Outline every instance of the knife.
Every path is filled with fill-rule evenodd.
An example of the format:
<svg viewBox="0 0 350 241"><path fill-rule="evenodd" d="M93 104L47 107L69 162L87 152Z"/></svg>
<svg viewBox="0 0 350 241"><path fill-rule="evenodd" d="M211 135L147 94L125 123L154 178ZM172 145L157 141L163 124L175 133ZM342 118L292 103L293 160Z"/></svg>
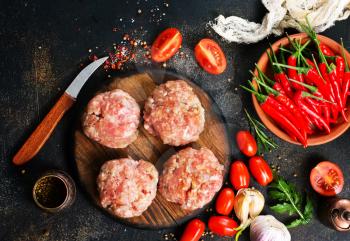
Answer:
<svg viewBox="0 0 350 241"><path fill-rule="evenodd" d="M12 160L15 165L21 165L27 162L33 158L37 154L51 134L65 113L71 108L75 101L81 89L89 78L95 71L99 67L109 58L107 57L103 57L91 63L82 70L76 77L56 103L30 136L16 154Z"/></svg>

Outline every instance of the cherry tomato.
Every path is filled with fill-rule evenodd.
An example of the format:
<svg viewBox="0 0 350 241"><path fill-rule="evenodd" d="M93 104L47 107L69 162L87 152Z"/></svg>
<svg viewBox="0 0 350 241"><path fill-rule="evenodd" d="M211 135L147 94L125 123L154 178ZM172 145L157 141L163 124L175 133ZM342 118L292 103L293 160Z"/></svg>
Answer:
<svg viewBox="0 0 350 241"><path fill-rule="evenodd" d="M249 185L250 180L250 176L248 170L248 169L244 163L240 160L236 161L231 164L230 175L230 180L235 190L238 190L242 188L247 188Z"/></svg>
<svg viewBox="0 0 350 241"><path fill-rule="evenodd" d="M229 215L231 212L233 208L234 200L234 191L230 188L225 188L221 190L216 200L216 206L215 204L216 210L216 212L222 215Z"/></svg>
<svg viewBox="0 0 350 241"><path fill-rule="evenodd" d="M181 237L180 241L198 241L201 237L205 229L205 223L203 222L199 219L192 219L187 225Z"/></svg>
<svg viewBox="0 0 350 241"><path fill-rule="evenodd" d="M202 39L195 47L195 56L197 61L202 68L206 71L211 74L221 74L226 69L227 61L226 63L226 58L222 50L218 44L214 41L210 39Z"/></svg>
<svg viewBox="0 0 350 241"><path fill-rule="evenodd" d="M254 138L250 132L248 131L239 131L236 135L236 140L239 150L245 155L249 157L256 155L257 149L257 144Z"/></svg>
<svg viewBox="0 0 350 241"><path fill-rule="evenodd" d="M209 230L214 233L220 236L231 236L231 237L235 235L237 231L233 229L238 228L238 224L233 219L226 216L213 216L209 218L208 225Z"/></svg>
<svg viewBox="0 0 350 241"><path fill-rule="evenodd" d="M175 54L179 49L182 43L182 36L179 30L175 28L168 28L159 34L156 39L153 43L151 49L151 56L153 61L158 62L163 62L175 55Z"/></svg>
<svg viewBox="0 0 350 241"><path fill-rule="evenodd" d="M268 164L262 157L258 156L253 156L255 157L250 158L249 163L249 168L251 173L256 180L260 185L265 186L272 182L273 178L273 174Z"/></svg>
<svg viewBox="0 0 350 241"><path fill-rule="evenodd" d="M343 188L344 184L344 179L343 174L339 166L334 163L328 161L324 161L317 164L312 170L310 174L310 179L311 185L315 191L324 196L333 196L341 192Z"/></svg>

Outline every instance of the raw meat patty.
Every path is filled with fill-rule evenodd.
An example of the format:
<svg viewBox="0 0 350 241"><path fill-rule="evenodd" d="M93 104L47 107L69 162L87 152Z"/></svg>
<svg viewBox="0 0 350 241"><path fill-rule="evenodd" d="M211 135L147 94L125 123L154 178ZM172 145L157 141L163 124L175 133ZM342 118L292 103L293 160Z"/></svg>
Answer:
<svg viewBox="0 0 350 241"><path fill-rule="evenodd" d="M115 90L102 93L97 95L89 101L83 120L83 129L85 134L90 138L108 147L115 148L123 148L127 146L135 140L136 140L138 132L137 130L140 119L140 108L134 99L127 93L119 89L115 89Z"/></svg>
<svg viewBox="0 0 350 241"><path fill-rule="evenodd" d="M204 110L198 98L189 85L184 80L177 80L173 81L169 81L157 87L146 101L144 115L144 126L147 131L153 135L160 137L164 144L167 144L175 146L184 145L197 140L204 128L205 116Z"/></svg>
<svg viewBox="0 0 350 241"><path fill-rule="evenodd" d="M223 179L223 173L224 167L219 162L213 153L213 152L206 148L202 148L198 150L188 147L171 156L165 163L163 167L164 168L159 181L159 191L168 201L180 204L182 209L189 210L194 210L202 207L213 199L215 193L219 191L222 185Z"/></svg>
<svg viewBox="0 0 350 241"><path fill-rule="evenodd" d="M105 163L102 165L97 181L101 205L116 215L123 218L128 218L141 215L151 204L156 195L158 178L158 173L153 164L142 160L138 161L127 158L112 160Z"/></svg>

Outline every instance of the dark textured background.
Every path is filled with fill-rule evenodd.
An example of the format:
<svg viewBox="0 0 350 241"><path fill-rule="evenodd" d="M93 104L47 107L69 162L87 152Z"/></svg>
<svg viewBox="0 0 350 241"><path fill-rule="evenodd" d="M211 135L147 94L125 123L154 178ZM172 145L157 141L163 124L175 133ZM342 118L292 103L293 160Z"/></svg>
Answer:
<svg viewBox="0 0 350 241"><path fill-rule="evenodd" d="M181 233L182 226L172 230L141 230L125 226L101 212L95 207L84 192L77 179L72 151L72 132L75 110L70 111L63 119L50 139L33 161L22 167L16 167L11 164L12 156L47 112L81 68L80 63L86 61L90 50L100 56L121 40L121 35L134 31L146 41L151 42L160 30L170 26L178 27L184 35L183 50L190 57L182 61L177 57L167 63L168 67L188 76L210 93L226 117L229 129L229 136L233 137L237 130L248 127L242 111L242 105L252 111L252 107L249 96L236 88L250 76L248 72L267 46L268 41L276 41L275 37L252 45L236 44L229 44L222 41L206 27L206 23L220 13L226 15L233 14L259 22L266 11L258 0L234 1L188 1L169 1L169 7L165 6L166 1L153 0L125 1L90 1L84 0L34 1L1 0L0 5L0 140L1 167L0 176L0 240L162 240L165 233L172 232ZM339 164L343 170L346 178L346 184L341 196L350 197L349 178L350 164L348 159L350 131L329 144L304 150L296 146L285 143L275 138L280 146L277 150L266 156L270 163L278 164L284 176L297 184L300 189L310 191L316 205L321 203L317 196L311 191L308 182L309 171L316 162L325 159L329 159ZM70 173L77 182L78 190L77 200L69 211L58 214L46 214L36 207L31 198L31 188L36 178L45 171L53 168L63 169ZM196 42L207 36L217 39L224 50L228 59L228 67L224 75L210 76L200 69L193 59L192 50ZM311 224L290 230L293 240L350 240L350 235L338 233L322 225L318 218L314 218ZM338 23L323 34L335 39L343 37L346 47L350 48L349 20ZM106 74L101 71L90 80L88 85L83 90L86 94L89 90L89 85L99 85L106 82ZM233 158L242 157L233 145ZM205 237L205 240L229 240L229 239ZM249 240L247 231L241 240ZM137 14L138 9L142 9L142 15ZM292 177L295 172L299 177ZM111 31L116 27L118 31Z"/></svg>

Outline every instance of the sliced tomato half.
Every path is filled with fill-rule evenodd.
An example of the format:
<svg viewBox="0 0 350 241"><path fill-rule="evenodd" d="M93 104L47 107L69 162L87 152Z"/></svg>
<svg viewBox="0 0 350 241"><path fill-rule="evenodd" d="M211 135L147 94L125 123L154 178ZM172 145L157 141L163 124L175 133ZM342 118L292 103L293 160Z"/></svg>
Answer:
<svg viewBox="0 0 350 241"><path fill-rule="evenodd" d="M311 185L315 191L324 196L333 196L341 192L343 188L344 184L344 179L343 174L339 166L334 163L327 161L323 161L316 165L312 170L310 174L310 181Z"/></svg>
<svg viewBox="0 0 350 241"><path fill-rule="evenodd" d="M179 49L182 43L182 36L179 30L175 28L168 28L159 34L154 42L153 42L151 50L151 56L153 61L158 62L164 62L174 56Z"/></svg>
<svg viewBox="0 0 350 241"><path fill-rule="evenodd" d="M219 74L223 73L226 68L227 64L225 55L221 48L220 47L214 40L208 39L203 39L196 45L195 50L195 56L197 61L202 68L206 71L211 74Z"/></svg>

